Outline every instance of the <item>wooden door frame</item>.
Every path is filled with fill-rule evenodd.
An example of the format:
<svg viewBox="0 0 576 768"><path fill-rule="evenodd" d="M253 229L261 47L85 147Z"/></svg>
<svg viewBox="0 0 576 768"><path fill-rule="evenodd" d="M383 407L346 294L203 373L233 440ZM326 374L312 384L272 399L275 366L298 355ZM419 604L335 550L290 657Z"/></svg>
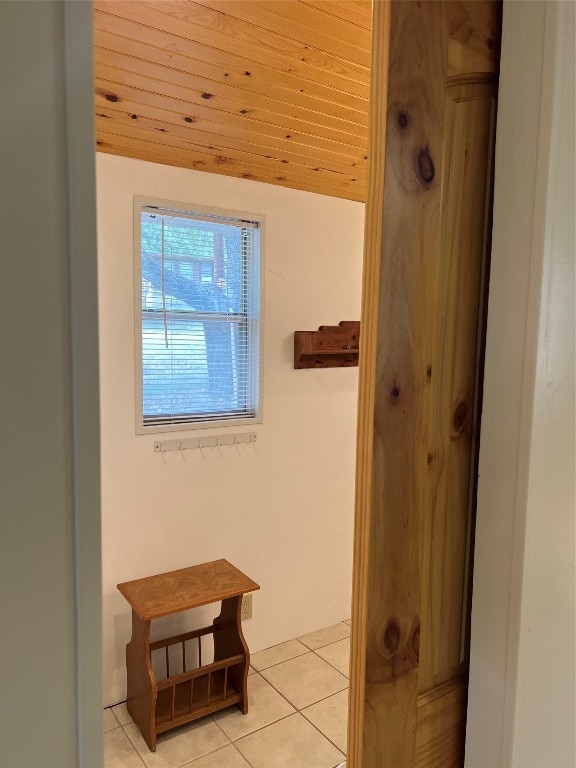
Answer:
<svg viewBox="0 0 576 768"><path fill-rule="evenodd" d="M541 255L546 199L546 167L550 145L550 107L559 25L557 3L504 0L504 9L496 157L494 217L496 229L492 252L503 266L491 271L486 368L500 371L489 382L481 423L489 433L481 449L481 475L478 506L483 518L481 543L476 545L470 679L468 709L473 724L467 730L466 765L475 768L489 764L508 768L512 759L518 659L519 617L523 568L522 550L526 520L526 492L529 479L525 438L533 389L540 291L542 286ZM360 768L364 705L367 554L370 544L368 526L371 472L357 477L357 510L355 523L348 768ZM371 229L366 228L362 326L362 355L373 355L379 280L379 246L382 221L376 216ZM368 183L367 219L382 208L386 125L373 116ZM389 18L381 15L379 28L373 29L373 84L371 107L380 114L385 113L389 34ZM359 384L365 394L359 410L358 461L364 464L371 454L374 389L371 379L374 361L365 359ZM482 628L487 624L497 631L488 638ZM525 221L534 221L533 230L526 229ZM490 531L504 534L495 541ZM524 279L519 286L517 276L524 271ZM528 272L525 265L531 261L534 268ZM502 419L502 413L512 414L512 418Z"/></svg>
<svg viewBox="0 0 576 768"><path fill-rule="evenodd" d="M480 14L449 3L399 2L374 4L369 166L363 295L357 459L348 766L412 766L417 755L422 764L463 755L467 672L466 566L474 499L484 284L489 221L494 100L498 68L500 6L496 1L479 4ZM454 133L455 88L466 85L463 111L483 103L477 135ZM464 194L462 207L455 201Z"/></svg>
<svg viewBox="0 0 576 768"><path fill-rule="evenodd" d="M369 162L368 166L361 318L361 345L358 388L359 392L357 431L352 603L347 768L361 768L362 743L364 726L364 695L366 664L366 635L368 566L370 542L369 522L372 493L373 416L375 405L375 377L380 275L380 248L383 222L380 213L383 209L386 138L386 124L390 30L390 2L386 0L373 0L385 4L383 14L373 14L370 102ZM359 467L369 468L365 473L358 472Z"/></svg>

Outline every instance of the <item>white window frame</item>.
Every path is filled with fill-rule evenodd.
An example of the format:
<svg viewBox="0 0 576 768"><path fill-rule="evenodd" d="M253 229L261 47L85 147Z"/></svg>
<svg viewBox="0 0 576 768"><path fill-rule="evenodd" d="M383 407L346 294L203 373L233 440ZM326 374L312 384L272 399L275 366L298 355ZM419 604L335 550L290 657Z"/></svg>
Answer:
<svg viewBox="0 0 576 768"><path fill-rule="evenodd" d="M263 330L262 309L264 305L264 263L265 215L229 209L224 209L191 203L135 195L133 204L134 240L134 271L133 275L134 297L134 337L136 428L136 435L147 435L166 432L229 428L242 426L246 427L262 423L263 415ZM256 300L259 306L258 319L259 332L258 345L258 402L255 416L235 419L217 419L198 422L191 421L186 423L144 426L143 404L142 310L141 217L143 206L155 207L193 217L204 214L237 220L244 220L257 223L258 227L255 231L255 245L258 255Z"/></svg>

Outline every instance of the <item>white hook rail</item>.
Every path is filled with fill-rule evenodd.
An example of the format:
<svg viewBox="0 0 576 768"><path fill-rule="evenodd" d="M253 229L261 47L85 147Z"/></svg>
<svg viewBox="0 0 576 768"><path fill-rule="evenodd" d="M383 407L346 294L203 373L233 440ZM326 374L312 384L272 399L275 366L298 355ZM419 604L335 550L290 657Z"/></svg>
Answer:
<svg viewBox="0 0 576 768"><path fill-rule="evenodd" d="M229 434L223 435L199 437L195 438L154 441L154 452L163 454L167 452L175 451L182 452L186 450L202 450L208 448L216 448L220 449L227 446L236 447L237 451L240 444L255 444L257 437L257 432L248 432L246 433Z"/></svg>

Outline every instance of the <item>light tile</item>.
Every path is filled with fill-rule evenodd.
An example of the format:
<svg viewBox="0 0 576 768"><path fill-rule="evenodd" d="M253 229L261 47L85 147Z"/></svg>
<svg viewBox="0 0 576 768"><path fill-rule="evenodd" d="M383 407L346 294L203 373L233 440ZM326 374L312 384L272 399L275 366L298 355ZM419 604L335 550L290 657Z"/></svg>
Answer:
<svg viewBox="0 0 576 768"><path fill-rule="evenodd" d="M126 725L132 722L132 718L128 712L127 707L125 701L111 708L111 710L115 716L118 721L119 725Z"/></svg>
<svg viewBox="0 0 576 768"><path fill-rule="evenodd" d="M350 626L341 621L341 623L325 628L316 631L299 638L299 641L312 650L316 650L324 646L350 636Z"/></svg>
<svg viewBox="0 0 576 768"><path fill-rule="evenodd" d="M249 707L248 712L245 716L237 708L229 708L215 714L213 718L229 739L233 741L274 722L293 713L294 709L275 689L258 674L248 677L248 691Z"/></svg>
<svg viewBox="0 0 576 768"><path fill-rule="evenodd" d="M179 768L197 758L215 750L230 742L212 719L204 718L203 719L161 735L158 739L155 753L151 753L135 723L123 727L140 756L148 768Z"/></svg>
<svg viewBox="0 0 576 768"><path fill-rule="evenodd" d="M230 744L220 749L196 760L191 763L187 763L184 768L251 768L235 747Z"/></svg>
<svg viewBox="0 0 576 768"><path fill-rule="evenodd" d="M307 653L308 649L296 640L292 640L251 655L250 661L251 665L256 671L260 671L298 656Z"/></svg>
<svg viewBox="0 0 576 768"><path fill-rule="evenodd" d="M112 711L109 707L103 710L103 719L102 717L103 725L103 729L104 733L120 726Z"/></svg>
<svg viewBox="0 0 576 768"><path fill-rule="evenodd" d="M302 714L311 722L345 754L347 745L348 699L348 690L345 690L302 710Z"/></svg>
<svg viewBox="0 0 576 768"><path fill-rule="evenodd" d="M298 713L254 733L236 742L237 747L253 768L333 768L342 761L343 755L304 718Z"/></svg>
<svg viewBox="0 0 576 768"><path fill-rule="evenodd" d="M309 653L262 671L262 676L267 680L298 709L305 707L342 690L348 687L348 679L314 653Z"/></svg>
<svg viewBox="0 0 576 768"><path fill-rule="evenodd" d="M122 728L118 727L104 734L104 768L144 768L144 764L128 738Z"/></svg>
<svg viewBox="0 0 576 768"><path fill-rule="evenodd" d="M350 637L339 641L319 649L315 652L344 675L349 676L350 644Z"/></svg>

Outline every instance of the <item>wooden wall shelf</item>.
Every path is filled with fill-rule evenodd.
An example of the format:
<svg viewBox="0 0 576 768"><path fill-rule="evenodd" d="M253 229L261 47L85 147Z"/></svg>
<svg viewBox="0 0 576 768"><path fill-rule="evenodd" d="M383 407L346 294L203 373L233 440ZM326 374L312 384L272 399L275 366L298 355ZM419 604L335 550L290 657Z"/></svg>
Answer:
<svg viewBox="0 0 576 768"><path fill-rule="evenodd" d="M319 331L295 331L294 336L294 369L317 368L350 367L358 367L359 354L360 321L341 321L338 326L320 326Z"/></svg>

